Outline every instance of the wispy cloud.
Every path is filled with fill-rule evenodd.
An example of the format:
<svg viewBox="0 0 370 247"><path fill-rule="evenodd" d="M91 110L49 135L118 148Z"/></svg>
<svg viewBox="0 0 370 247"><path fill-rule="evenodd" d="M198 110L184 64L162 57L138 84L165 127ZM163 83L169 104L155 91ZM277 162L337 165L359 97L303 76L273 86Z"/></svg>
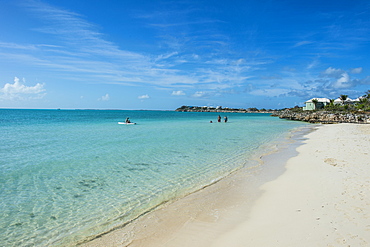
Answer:
<svg viewBox="0 0 370 247"><path fill-rule="evenodd" d="M69 11L57 8L47 4L40 1L29 1L24 3L24 6L28 8L31 12L45 20L48 25L44 27L34 28L36 31L59 36L63 40L73 44L80 43L85 43L88 47L92 44L96 45L97 44L101 47L109 47L113 45L106 41L101 38L102 34L97 31L97 27L88 22L84 20L82 16L76 13Z"/></svg>
<svg viewBox="0 0 370 247"><path fill-rule="evenodd" d="M0 42L0 48L12 49L29 50L34 50L38 48L34 45L25 45L13 43L5 42Z"/></svg>
<svg viewBox="0 0 370 247"><path fill-rule="evenodd" d="M174 56L178 55L178 52L174 51L176 52L172 52L167 54L162 54L158 56L155 60L156 61L166 60L167 59Z"/></svg>
<svg viewBox="0 0 370 247"><path fill-rule="evenodd" d="M45 21L44 27L37 27L32 30L49 35L49 44L30 44L0 43L0 47L12 49L0 52L0 56L14 59L22 63L36 65L62 72L61 76L68 78L85 78L94 83L100 83L130 85L143 85L169 88L176 87L180 84L185 87L197 84L212 88L223 88L232 87L243 82L246 78L245 73L252 67L242 63L237 58L222 64L225 59L213 60L211 56L203 57L196 54L190 47L197 47L193 45L200 42L223 42L224 36L212 34L217 39L203 39L193 35L188 47L180 55L180 51L172 51L157 55L151 54L144 54L120 49L117 45L104 39L105 35L100 32L98 27L86 21L82 15L55 7L40 1L29 1L25 5L29 11ZM188 72L188 66L194 67L193 74ZM199 20L198 23L209 23L210 21ZM205 65L210 69L204 70ZM181 67L187 65L186 69ZM73 76L78 74L83 76ZM218 56L214 53L213 57ZM181 38L188 39L185 36Z"/></svg>
<svg viewBox="0 0 370 247"><path fill-rule="evenodd" d="M149 24L152 26L162 28L174 27L185 26L193 25L208 24L213 24L216 22L220 22L217 20L199 20L197 21L188 21L186 22L182 21L172 23L168 22L164 23L155 23Z"/></svg>
<svg viewBox="0 0 370 247"><path fill-rule="evenodd" d="M300 66L294 64L295 60L290 63L282 63L281 67L288 68L277 72L277 61L286 61L289 55L281 54L274 56L267 54L265 50L259 48L253 49L244 47L234 50L233 37L223 32L225 22L209 16L205 17L199 14L202 10L180 2L174 10L167 6L166 11L154 11L135 15L141 22L142 27L150 28L155 38L148 45L156 49L126 50L110 40L104 32L104 28L89 22L83 15L38 1L28 1L25 5L30 13L44 21L42 26L35 27L32 31L47 35L45 42L38 44L0 42L0 56L8 60L14 61L54 72L64 79L88 83L148 87L167 90L174 96L186 95L179 88L186 90L188 97L203 98L221 94L240 92L247 92L255 95L274 96L294 94L301 90L309 92L324 92L348 88L367 81L357 76L363 72L362 66L348 70L334 68L334 65L323 70L322 53L337 49L358 36L345 37L344 42L338 41L339 34L348 34L349 30L358 30L361 26L353 22L346 26L328 25L328 24L302 36L284 38L287 50L303 52L305 56ZM358 44L366 38L367 30L362 30ZM141 95L138 99L147 99L149 95ZM185 4L186 8L179 8ZM274 80L279 80L278 85ZM269 66L275 70L269 70Z"/></svg>
<svg viewBox="0 0 370 247"><path fill-rule="evenodd" d="M307 45L314 43L315 42L309 41L301 41L297 43L292 47L299 47Z"/></svg>

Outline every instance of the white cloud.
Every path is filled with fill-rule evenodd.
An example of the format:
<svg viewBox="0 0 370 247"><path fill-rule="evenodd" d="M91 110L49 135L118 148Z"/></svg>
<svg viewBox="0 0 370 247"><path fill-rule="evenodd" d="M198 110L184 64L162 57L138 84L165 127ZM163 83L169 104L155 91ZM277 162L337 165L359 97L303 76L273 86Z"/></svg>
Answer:
<svg viewBox="0 0 370 247"><path fill-rule="evenodd" d="M163 55L163 54L158 56L156 60L156 61L163 60L170 58L170 57L178 55L178 52L174 52L167 54Z"/></svg>
<svg viewBox="0 0 370 247"><path fill-rule="evenodd" d="M195 59L199 59L200 57L200 56L196 54L192 54L192 58Z"/></svg>
<svg viewBox="0 0 370 247"><path fill-rule="evenodd" d="M37 83L35 86L28 86L24 85L25 81L24 77L21 83L19 79L20 78L15 77L14 82L13 84L9 83L6 83L3 88L0 88L0 93L4 94L0 96L1 99L8 99L12 100L16 99L20 100L31 99L37 99L41 98L46 94L42 94L42 92L46 91L46 89L44 89L44 84Z"/></svg>
<svg viewBox="0 0 370 247"><path fill-rule="evenodd" d="M348 74L348 73L344 72L341 76L337 81L333 83L333 86L336 88L347 88L351 86L351 83L350 78Z"/></svg>
<svg viewBox="0 0 370 247"><path fill-rule="evenodd" d="M0 91L6 94L36 94L46 90L44 89L43 88L43 84L37 83L35 86L31 87L25 86L25 85L20 82L19 78L15 77L14 82L14 84L6 83L4 87ZM25 82L25 79L23 79L23 83Z"/></svg>
<svg viewBox="0 0 370 247"><path fill-rule="evenodd" d="M173 91L171 95L178 96L185 95L185 93L184 92L180 90L181 91Z"/></svg>
<svg viewBox="0 0 370 247"><path fill-rule="evenodd" d="M340 69L337 69L330 67L329 68L325 70L322 74L327 76L330 77L335 77L337 78L341 76L344 72L344 71Z"/></svg>
<svg viewBox="0 0 370 247"><path fill-rule="evenodd" d="M208 94L206 93L208 92L199 91L195 92L192 96L197 98L204 97Z"/></svg>
<svg viewBox="0 0 370 247"><path fill-rule="evenodd" d="M110 99L110 97L108 93L97 100L102 101L109 101Z"/></svg>
<svg viewBox="0 0 370 247"><path fill-rule="evenodd" d="M307 65L307 69L312 69L318 66L319 65L319 61L316 59L311 62L311 63Z"/></svg>
<svg viewBox="0 0 370 247"><path fill-rule="evenodd" d="M145 94L147 95L144 95L138 96L138 99L149 99L150 98L149 95Z"/></svg>
<svg viewBox="0 0 370 247"><path fill-rule="evenodd" d="M357 68L355 68L351 69L351 73L354 74L358 74L362 73L363 68L361 67Z"/></svg>

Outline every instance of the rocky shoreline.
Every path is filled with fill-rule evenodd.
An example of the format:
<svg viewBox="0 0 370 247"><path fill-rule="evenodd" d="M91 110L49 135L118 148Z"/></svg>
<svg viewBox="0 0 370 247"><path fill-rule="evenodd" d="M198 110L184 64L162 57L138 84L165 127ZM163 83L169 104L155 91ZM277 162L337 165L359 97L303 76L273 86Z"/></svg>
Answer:
<svg viewBox="0 0 370 247"><path fill-rule="evenodd" d="M210 107L202 106L204 107L194 106L183 106L178 108L174 111L183 112L208 112L227 113L272 113L276 111L271 109L267 110L266 109L248 108L247 109L241 108L231 108L225 107L227 108L217 107Z"/></svg>
<svg viewBox="0 0 370 247"><path fill-rule="evenodd" d="M315 111L303 111L296 108L286 109L282 110L262 109L260 110L256 108L241 109L216 107L209 107L187 106L183 106L176 109L176 111L185 112L206 112L229 113L270 113L271 116L278 117L282 119L297 121L302 121L312 123L332 124L337 123L355 123L370 124L370 112L346 111L327 111L323 110Z"/></svg>
<svg viewBox="0 0 370 247"><path fill-rule="evenodd" d="M284 119L292 120L297 121L303 121L311 123L321 123L325 124L344 123L357 123L370 124L370 113L355 113L343 112L343 113L324 111L312 111L296 112L289 110L284 111L275 112L270 116L275 116Z"/></svg>

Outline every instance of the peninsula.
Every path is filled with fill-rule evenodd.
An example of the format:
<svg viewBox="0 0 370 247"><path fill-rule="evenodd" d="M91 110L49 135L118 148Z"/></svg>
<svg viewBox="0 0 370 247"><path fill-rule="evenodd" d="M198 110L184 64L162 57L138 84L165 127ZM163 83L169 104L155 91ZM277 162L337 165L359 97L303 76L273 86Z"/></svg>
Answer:
<svg viewBox="0 0 370 247"><path fill-rule="evenodd" d="M198 106L187 106L183 105L175 110L175 111L184 112L223 112L242 113L272 113L276 111L278 110L267 109L247 108L248 109L240 108L233 108L218 106L218 107Z"/></svg>
<svg viewBox="0 0 370 247"><path fill-rule="evenodd" d="M201 107L197 106L182 106L176 109L176 111L185 112L221 112L244 113L269 113L273 116L284 119L314 123L332 124L333 123L370 123L370 90L367 90L366 94L354 100L349 99L347 95L342 95L336 100L332 99L332 100L324 98L313 98L305 102L306 106L302 107L296 106L292 108L278 109L280 110L249 108L246 109L242 108L224 108L220 106L216 107L211 107L205 106Z"/></svg>

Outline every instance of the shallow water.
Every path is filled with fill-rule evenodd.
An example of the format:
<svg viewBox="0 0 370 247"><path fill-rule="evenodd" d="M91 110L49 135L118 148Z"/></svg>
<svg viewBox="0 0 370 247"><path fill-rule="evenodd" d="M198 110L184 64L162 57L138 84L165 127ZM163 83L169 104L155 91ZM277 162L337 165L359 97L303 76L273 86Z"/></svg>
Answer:
<svg viewBox="0 0 370 247"><path fill-rule="evenodd" d="M229 117L229 123L217 123L217 113L187 113L167 111L120 111L86 110L0 110L0 219L0 246L48 246L69 245L109 230L133 219L147 211L166 201L181 197L199 189L229 174L240 167L256 165L251 157L269 144L277 140L293 129L306 124L273 118L266 114L252 114L230 113L220 115ZM127 116L138 125L119 125Z"/></svg>

